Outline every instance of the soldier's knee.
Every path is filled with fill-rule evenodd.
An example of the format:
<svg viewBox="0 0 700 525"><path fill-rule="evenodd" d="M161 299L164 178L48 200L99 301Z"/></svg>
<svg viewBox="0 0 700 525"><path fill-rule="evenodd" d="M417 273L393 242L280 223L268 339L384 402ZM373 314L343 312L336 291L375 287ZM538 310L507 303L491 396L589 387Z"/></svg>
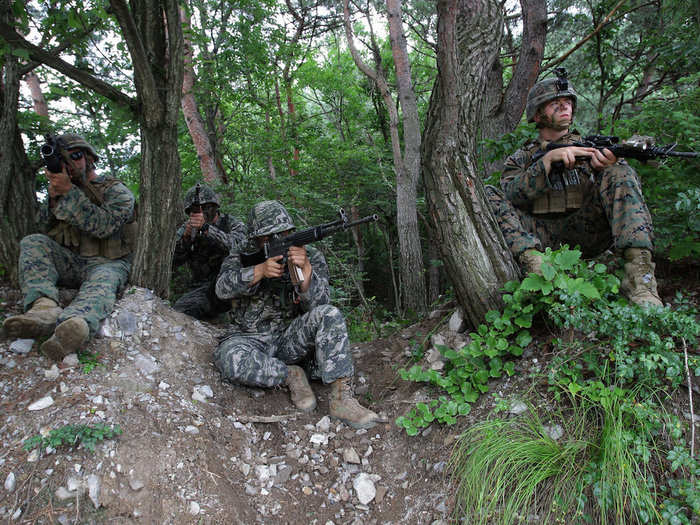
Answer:
<svg viewBox="0 0 700 525"><path fill-rule="evenodd" d="M38 247L43 247L47 246L52 242L53 242L51 238L44 234L35 233L26 236L21 239L20 244L20 250L26 250Z"/></svg>
<svg viewBox="0 0 700 525"><path fill-rule="evenodd" d="M336 307L332 305L328 304L324 304L315 307L311 311L311 316L319 320L326 318L343 319L343 315L341 311Z"/></svg>

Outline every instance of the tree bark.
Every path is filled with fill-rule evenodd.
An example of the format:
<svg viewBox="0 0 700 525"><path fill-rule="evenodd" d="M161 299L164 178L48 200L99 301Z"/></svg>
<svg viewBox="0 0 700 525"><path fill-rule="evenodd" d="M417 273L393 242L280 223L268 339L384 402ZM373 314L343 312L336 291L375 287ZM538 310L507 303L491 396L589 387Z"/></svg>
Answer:
<svg viewBox="0 0 700 525"><path fill-rule="evenodd" d="M40 85L40 81L37 75L33 72L30 72L25 75L24 80L30 90L36 114L47 118L49 117L48 106Z"/></svg>
<svg viewBox="0 0 700 525"><path fill-rule="evenodd" d="M475 160L477 134L483 123L483 110L481 103L490 67L499 54L502 17L501 5L495 0L439 0L437 5L438 15L437 56L438 74L431 96L422 145L422 164L426 190L426 197L434 240L440 251L446 270L452 281L457 299L468 320L475 326L482 322L487 310L501 308L500 289L505 282L518 277L518 271L484 195L484 190Z"/></svg>
<svg viewBox="0 0 700 525"><path fill-rule="evenodd" d="M141 109L138 113L141 135L141 165L139 215L139 238L132 269L131 282L137 285L152 288L159 296L168 297L171 271L170 261L174 250L176 228L182 205L180 196L181 178L177 128L182 94L184 41L177 0L132 0L127 8L126 0L110 0L111 5L120 26L132 58L135 82Z"/></svg>
<svg viewBox="0 0 700 525"><path fill-rule="evenodd" d="M396 69L400 102L403 112L404 134L404 150L402 154L399 133L399 115L379 60L379 53L374 53L376 63L373 70L363 62L355 46L351 27L348 0L344 1L344 15L345 29L349 49L357 66L365 75L376 83L389 113L391 143L396 183L397 227L399 240L399 263L401 282L402 309L421 313L427 310L425 280L425 272L418 226L417 205L417 186L420 170L420 129L415 94L411 85L410 72L406 42L403 31L400 4L399 0L387 0L387 10L389 19L391 43Z"/></svg>
<svg viewBox="0 0 700 525"><path fill-rule="evenodd" d="M195 75L193 64L193 49L189 38L184 39L184 65L182 95L181 105L186 124L195 147L199 161L203 179L211 185L221 184L223 180L223 174L217 163L213 148L203 119L200 113L194 93ZM182 22L185 29L190 30L190 19L185 8L180 8Z"/></svg>
<svg viewBox="0 0 700 525"><path fill-rule="evenodd" d="M18 124L17 117L20 82L18 58L7 52L0 59L0 144L4 144L4 150L0 157L0 206L3 211L0 217L0 277L4 269L4 276L16 287L18 283L17 264L19 256L19 240L26 235L37 230L35 220L37 208L34 187L35 176L25 152ZM0 15L3 23L9 24L11 10L2 2L0 6Z"/></svg>

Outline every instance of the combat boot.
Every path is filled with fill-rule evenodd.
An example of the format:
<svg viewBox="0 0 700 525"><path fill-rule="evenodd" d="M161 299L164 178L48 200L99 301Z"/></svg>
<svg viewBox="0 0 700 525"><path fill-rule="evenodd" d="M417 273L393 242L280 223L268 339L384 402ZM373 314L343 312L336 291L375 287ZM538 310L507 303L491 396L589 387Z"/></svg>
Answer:
<svg viewBox="0 0 700 525"><path fill-rule="evenodd" d="M55 361L60 361L66 356L79 350L89 340L89 328L86 321L81 317L76 316L68 319L60 323L56 328L53 336L43 343L40 348L43 353Z"/></svg>
<svg viewBox="0 0 700 525"><path fill-rule="evenodd" d="M641 306L647 305L660 306L664 306L658 294L657 283L654 275L655 265L652 261L651 253L648 249L633 248L629 248L624 251L624 277L621 283L621 290L628 298L631 302Z"/></svg>
<svg viewBox="0 0 700 525"><path fill-rule="evenodd" d="M33 338L51 335L56 327L57 319L62 310L54 300L46 297L40 297L33 303L31 308L23 314L8 317L4 322L3 326L7 333L12 337L18 337Z"/></svg>
<svg viewBox="0 0 700 525"><path fill-rule="evenodd" d="M542 276L542 255L536 249L528 249L519 256L519 262L524 274L527 275L533 273Z"/></svg>
<svg viewBox="0 0 700 525"><path fill-rule="evenodd" d="M340 378L332 383L329 401L329 414L356 429L373 427L381 418L374 412L361 406L358 401L354 398L350 383L350 378Z"/></svg>
<svg viewBox="0 0 700 525"><path fill-rule="evenodd" d="M294 365L288 365L288 374L286 383L290 391L290 395L292 402L296 408L306 412L312 412L316 407L317 403L316 398L310 386L305 372L301 367Z"/></svg>

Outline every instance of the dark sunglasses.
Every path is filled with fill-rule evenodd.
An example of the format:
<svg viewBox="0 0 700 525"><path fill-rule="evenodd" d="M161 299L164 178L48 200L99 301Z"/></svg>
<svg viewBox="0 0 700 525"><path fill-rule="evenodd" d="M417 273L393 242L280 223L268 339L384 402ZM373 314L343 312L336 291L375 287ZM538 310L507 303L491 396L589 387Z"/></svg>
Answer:
<svg viewBox="0 0 700 525"><path fill-rule="evenodd" d="M78 151L69 153L70 158L73 160L79 160L84 157L84 152L81 150Z"/></svg>

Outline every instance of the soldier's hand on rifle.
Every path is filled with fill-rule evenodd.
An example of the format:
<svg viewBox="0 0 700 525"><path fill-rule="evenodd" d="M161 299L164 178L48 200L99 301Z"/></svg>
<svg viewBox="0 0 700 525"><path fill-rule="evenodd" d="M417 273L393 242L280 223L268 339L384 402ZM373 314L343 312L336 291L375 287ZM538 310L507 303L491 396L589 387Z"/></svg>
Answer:
<svg viewBox="0 0 700 525"><path fill-rule="evenodd" d="M590 162L592 168L596 170L600 170L612 165L616 163L618 159L609 149L605 148L604 150L594 149L595 155L591 158Z"/></svg>
<svg viewBox="0 0 700 525"><path fill-rule="evenodd" d="M68 193L73 186L69 175L67 173L64 165L62 171L58 173L52 173L47 169L45 170L47 178L49 182L48 191L50 197L54 198Z"/></svg>
<svg viewBox="0 0 700 525"><path fill-rule="evenodd" d="M194 212L190 214L190 218L186 225L185 230L185 236L190 236L194 232L196 232L204 225L205 221L204 214L200 211L198 212Z"/></svg>
<svg viewBox="0 0 700 525"><path fill-rule="evenodd" d="M288 260L293 264L301 269L304 276L304 280L300 285L300 291L303 292L307 291L310 285L310 280L312 272L312 268L305 246L298 247L296 246L291 246L288 251Z"/></svg>
<svg viewBox="0 0 700 525"><path fill-rule="evenodd" d="M277 278L282 277L284 270L284 266L282 263L283 256L279 255L280 256L275 256L268 259L264 262L259 264L254 267L254 276L253 280L250 284L251 287L256 284L264 278Z"/></svg>

